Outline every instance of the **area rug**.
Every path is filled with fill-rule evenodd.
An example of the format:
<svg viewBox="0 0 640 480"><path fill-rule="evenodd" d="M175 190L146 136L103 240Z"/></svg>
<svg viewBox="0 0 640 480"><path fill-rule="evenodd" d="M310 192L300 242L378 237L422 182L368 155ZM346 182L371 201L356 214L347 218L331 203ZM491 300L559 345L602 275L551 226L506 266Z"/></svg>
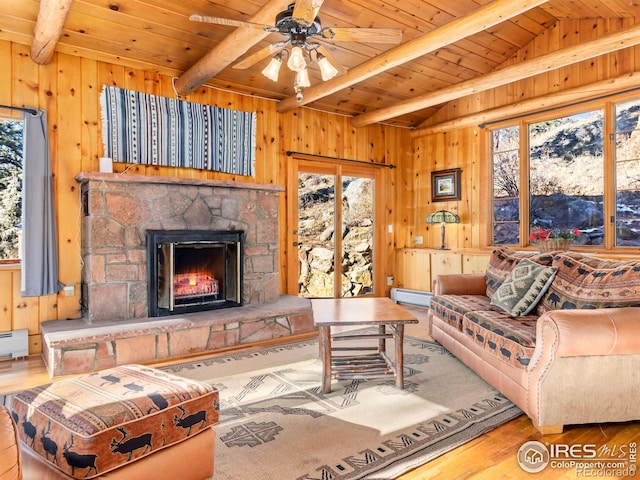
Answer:
<svg viewBox="0 0 640 480"><path fill-rule="evenodd" d="M321 387L321 362L318 358L318 340L302 341L202 360L161 367L166 371L214 385L220 392L220 422L216 425L215 478L227 480L289 480L392 479L441 455L520 415L520 410L476 375L437 343L405 337L405 390L396 389L393 379L333 380L331 394L323 394Z"/></svg>

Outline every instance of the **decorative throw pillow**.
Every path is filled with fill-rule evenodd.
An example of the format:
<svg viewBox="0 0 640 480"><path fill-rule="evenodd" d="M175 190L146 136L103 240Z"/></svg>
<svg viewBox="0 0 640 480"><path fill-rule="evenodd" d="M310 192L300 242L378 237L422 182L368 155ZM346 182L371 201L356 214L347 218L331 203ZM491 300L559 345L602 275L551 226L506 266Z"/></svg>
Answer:
<svg viewBox="0 0 640 480"><path fill-rule="evenodd" d="M500 247L494 249L490 257L485 274L485 279L487 287L486 292L486 297L492 297L497 290L508 277L512 270L523 258L527 258L536 263L547 266L551 266L553 259L553 254L528 251L515 251L507 247Z"/></svg>
<svg viewBox="0 0 640 480"><path fill-rule="evenodd" d="M554 282L540 302L541 311L561 309L589 309L640 306L640 261L622 262L584 258L578 259L571 255L559 254L554 257L553 265L557 267L558 271Z"/></svg>
<svg viewBox="0 0 640 480"><path fill-rule="evenodd" d="M512 315L517 316L526 315L534 309L537 303L547 290L552 282L557 270L557 267L544 266L528 259L522 259L518 263L512 270L508 277L500 286L491 298L491 304L500 307Z"/></svg>

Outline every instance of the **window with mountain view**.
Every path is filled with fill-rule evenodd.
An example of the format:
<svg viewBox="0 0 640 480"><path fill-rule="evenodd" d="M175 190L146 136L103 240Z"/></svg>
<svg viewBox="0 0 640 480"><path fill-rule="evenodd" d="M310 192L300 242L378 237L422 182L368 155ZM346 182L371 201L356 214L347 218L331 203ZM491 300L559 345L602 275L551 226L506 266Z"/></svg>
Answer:
<svg viewBox="0 0 640 480"><path fill-rule="evenodd" d="M603 111L597 110L528 125L529 165L529 223L531 231L539 227L546 229L560 228L577 229L581 232L580 244L595 245L602 245L604 236L604 210Z"/></svg>
<svg viewBox="0 0 640 480"><path fill-rule="evenodd" d="M616 192L616 238L615 245L620 246L640 246L640 119L640 100L615 104L615 170Z"/></svg>
<svg viewBox="0 0 640 480"><path fill-rule="evenodd" d="M524 245L520 237L538 228L548 229L557 228L579 229L581 236L577 243L582 245L640 246L640 100L611 104L571 115L556 117L533 123L524 121L491 131L491 163L493 184L492 201L493 229L492 236L493 244ZM615 125L605 126L606 108L612 108ZM605 220L611 216L616 228L605 229ZM615 148L605 149L605 138L615 140ZM521 158L520 152L523 145L527 145L526 158ZM609 201L616 209L607 212L604 204ZM613 172L613 178L605 183L606 172ZM607 243L606 235L616 235Z"/></svg>
<svg viewBox="0 0 640 480"><path fill-rule="evenodd" d="M23 126L21 121L7 120L0 119L0 261L7 260L17 260L20 256L20 244L22 233L21 217L22 203L22 176Z"/></svg>

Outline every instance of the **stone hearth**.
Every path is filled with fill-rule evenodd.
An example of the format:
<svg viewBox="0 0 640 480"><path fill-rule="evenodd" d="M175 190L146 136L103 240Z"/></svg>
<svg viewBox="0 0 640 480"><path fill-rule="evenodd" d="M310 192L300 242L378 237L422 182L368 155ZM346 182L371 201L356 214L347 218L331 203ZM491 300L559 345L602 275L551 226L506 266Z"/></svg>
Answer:
<svg viewBox="0 0 640 480"><path fill-rule="evenodd" d="M279 295L278 254L278 198L285 187L234 182L91 172L79 174L77 181L81 184L82 204L82 253L83 263L82 286L83 319L43 322L42 327L44 360L52 376L67 375L132 363L147 363L259 341L312 332L314 328L310 300ZM211 230L244 231L244 269L242 306L166 317L148 317L147 288L147 266L145 238L147 230Z"/></svg>
<svg viewBox="0 0 640 480"><path fill-rule="evenodd" d="M310 301L303 298L284 295L276 301L257 305L193 313L180 316L148 318L143 321L105 322L91 325L81 320L55 321L42 323L43 340L43 355L51 377L85 372L134 363L150 363L190 355L209 352L224 348L315 331Z"/></svg>

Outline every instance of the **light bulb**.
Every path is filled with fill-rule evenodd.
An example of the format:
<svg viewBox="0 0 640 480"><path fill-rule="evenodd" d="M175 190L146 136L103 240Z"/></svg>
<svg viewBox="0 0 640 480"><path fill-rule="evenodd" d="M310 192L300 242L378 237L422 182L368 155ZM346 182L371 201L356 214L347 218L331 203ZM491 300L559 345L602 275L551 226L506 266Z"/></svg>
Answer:
<svg viewBox="0 0 640 480"><path fill-rule="evenodd" d="M299 46L294 46L291 50L289 58L287 64L290 69L295 72L299 72L306 68L306 63L303 52L302 48L298 47Z"/></svg>
<svg viewBox="0 0 640 480"><path fill-rule="evenodd" d="M311 85L309 77L308 71L305 67L305 69L299 71L296 76L296 80L295 84L299 87L310 87Z"/></svg>
<svg viewBox="0 0 640 480"><path fill-rule="evenodd" d="M261 73L266 77L275 82L278 80L279 71L282 64L282 61L279 55L273 57L267 66L263 69Z"/></svg>
<svg viewBox="0 0 640 480"><path fill-rule="evenodd" d="M323 54L318 54L318 66L320 70L323 81L326 81L334 77L339 73L338 69L333 66L329 61L326 56L322 55Z"/></svg>

